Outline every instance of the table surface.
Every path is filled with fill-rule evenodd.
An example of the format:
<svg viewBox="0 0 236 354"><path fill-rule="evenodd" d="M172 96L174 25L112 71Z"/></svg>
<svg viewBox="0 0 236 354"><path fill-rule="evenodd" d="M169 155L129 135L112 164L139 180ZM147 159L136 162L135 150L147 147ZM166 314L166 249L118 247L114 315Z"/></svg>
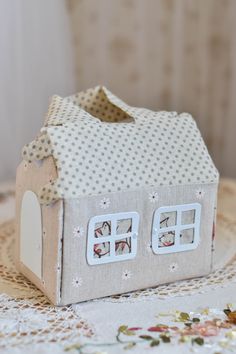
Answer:
<svg viewBox="0 0 236 354"><path fill-rule="evenodd" d="M13 260L14 232L14 192L11 184L0 185L0 276L0 353L62 353L67 352L84 354L127 353L194 353L236 353L236 294L236 262L235 258L236 244L236 181L225 179L221 181L219 192L217 232L214 259L214 271L207 277L184 281L119 296L96 300L70 306L57 308L51 305L45 296L26 279L16 271Z"/></svg>

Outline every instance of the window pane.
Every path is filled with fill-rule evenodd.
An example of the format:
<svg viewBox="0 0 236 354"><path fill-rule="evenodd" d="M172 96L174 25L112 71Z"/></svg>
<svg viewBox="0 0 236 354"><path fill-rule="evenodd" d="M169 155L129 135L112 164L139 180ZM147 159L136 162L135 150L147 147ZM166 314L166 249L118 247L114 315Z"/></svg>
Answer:
<svg viewBox="0 0 236 354"><path fill-rule="evenodd" d="M180 233L180 244L190 244L194 242L194 229L192 228L190 229L182 230Z"/></svg>
<svg viewBox="0 0 236 354"><path fill-rule="evenodd" d="M124 239L118 240L115 243L115 254L118 255L126 254L131 253L131 238L129 237Z"/></svg>
<svg viewBox="0 0 236 354"><path fill-rule="evenodd" d="M127 219L117 220L117 223L116 234L124 234L130 232L131 232L132 228L132 219L130 218L131 219Z"/></svg>
<svg viewBox="0 0 236 354"><path fill-rule="evenodd" d="M175 226L176 224L176 217L177 213L174 211L172 212L162 213L160 216L160 226L161 228Z"/></svg>
<svg viewBox="0 0 236 354"><path fill-rule="evenodd" d="M152 230L152 249L155 254L165 254L192 250L198 247L200 236L201 207L201 204L197 203L193 203L189 204L185 204L166 206L159 207L155 212L154 215Z"/></svg>
<svg viewBox="0 0 236 354"><path fill-rule="evenodd" d="M110 243L108 242L103 242L105 243L95 244L94 247L94 258L101 258L105 257L110 256Z"/></svg>
<svg viewBox="0 0 236 354"><path fill-rule="evenodd" d="M111 221L105 221L103 222L97 223L95 224L94 237L97 238L111 235Z"/></svg>
<svg viewBox="0 0 236 354"><path fill-rule="evenodd" d="M158 247L166 247L173 246L175 242L175 232L173 231L174 232L170 231L172 232L161 233L159 234L158 241Z"/></svg>
<svg viewBox="0 0 236 354"><path fill-rule="evenodd" d="M87 244L87 261L89 265L93 265L109 263L132 259L136 256L137 250L138 229L139 223L139 214L136 212L119 212L121 213L116 213L104 215L98 215L94 216L89 220Z"/></svg>
<svg viewBox="0 0 236 354"><path fill-rule="evenodd" d="M184 211L182 212L181 223L186 225L187 224L193 224L195 220L195 210L187 210L189 211Z"/></svg>

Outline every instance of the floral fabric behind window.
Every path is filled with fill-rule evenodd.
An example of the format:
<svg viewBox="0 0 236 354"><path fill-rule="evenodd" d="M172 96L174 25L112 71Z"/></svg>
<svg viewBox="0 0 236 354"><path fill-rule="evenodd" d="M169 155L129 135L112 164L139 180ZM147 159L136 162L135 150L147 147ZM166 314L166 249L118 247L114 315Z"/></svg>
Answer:
<svg viewBox="0 0 236 354"><path fill-rule="evenodd" d="M130 253L131 251L131 237L127 237L127 238L122 239L115 242L115 251L116 255L120 255ZM111 235L111 221L105 221L95 225L95 229L94 234L95 238L97 238ZM110 242L102 242L104 243L99 243L94 245L94 257L97 258L106 257L104 256L110 255ZM125 219L123 220L118 220L117 223L117 231L116 229L117 234L126 234L130 232L131 232L132 226L132 219Z"/></svg>
<svg viewBox="0 0 236 354"><path fill-rule="evenodd" d="M197 247L199 241L200 227L201 206L198 202L197 203L189 204L161 207L157 209L154 215L152 238L152 246L154 253L171 253L185 251L193 249Z"/></svg>
<svg viewBox="0 0 236 354"><path fill-rule="evenodd" d="M139 218L138 212L128 212L126 213L122 213L103 215L96 216L91 219L89 223L88 237L87 258L88 262L90 265L106 263L119 261L134 258L137 251L137 242Z"/></svg>

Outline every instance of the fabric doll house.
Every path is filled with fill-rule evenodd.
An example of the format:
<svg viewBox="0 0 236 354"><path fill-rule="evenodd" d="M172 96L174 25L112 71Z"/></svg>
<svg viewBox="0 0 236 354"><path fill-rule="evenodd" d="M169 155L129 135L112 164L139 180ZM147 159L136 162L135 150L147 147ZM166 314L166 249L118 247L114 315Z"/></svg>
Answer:
<svg viewBox="0 0 236 354"><path fill-rule="evenodd" d="M103 87L97 87L67 98L53 97L43 126L38 137L23 148L23 160L17 171L17 230L16 237L18 269L42 290L55 305L63 305L136 290L182 279L206 275L211 270L218 181L218 173L211 159L195 122L190 114L163 111L159 112L129 106Z"/></svg>

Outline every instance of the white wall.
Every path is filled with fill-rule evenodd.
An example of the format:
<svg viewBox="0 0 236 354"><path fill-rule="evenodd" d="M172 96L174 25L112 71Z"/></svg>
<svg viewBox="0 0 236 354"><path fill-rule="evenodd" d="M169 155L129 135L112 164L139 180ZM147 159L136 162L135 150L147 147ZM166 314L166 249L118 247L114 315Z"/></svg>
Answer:
<svg viewBox="0 0 236 354"><path fill-rule="evenodd" d="M66 95L75 91L73 57L71 43L71 35L66 8L63 0L0 0L0 181L9 178L14 178L16 165L20 159L20 151L22 146L34 138L42 124L48 101L48 97L55 93Z"/></svg>

